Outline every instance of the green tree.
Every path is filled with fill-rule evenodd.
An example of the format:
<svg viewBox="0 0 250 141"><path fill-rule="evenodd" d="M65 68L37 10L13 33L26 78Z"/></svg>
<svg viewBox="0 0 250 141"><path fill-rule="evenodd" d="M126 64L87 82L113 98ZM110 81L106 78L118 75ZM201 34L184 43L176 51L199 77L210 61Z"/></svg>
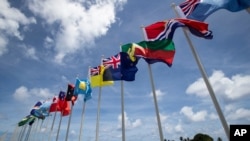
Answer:
<svg viewBox="0 0 250 141"><path fill-rule="evenodd" d="M193 139L193 140L190 141L213 141L213 138L206 134L199 133L195 135Z"/></svg>

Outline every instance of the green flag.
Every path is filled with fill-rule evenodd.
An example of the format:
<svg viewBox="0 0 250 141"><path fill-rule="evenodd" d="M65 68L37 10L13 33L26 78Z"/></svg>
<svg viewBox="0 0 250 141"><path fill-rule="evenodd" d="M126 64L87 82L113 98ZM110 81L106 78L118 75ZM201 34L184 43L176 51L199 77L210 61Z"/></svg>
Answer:
<svg viewBox="0 0 250 141"><path fill-rule="evenodd" d="M175 48L174 43L170 40L164 39L166 40L147 41L142 41L138 43L131 43L123 45L122 46L122 52L127 52L132 60L133 60L135 56L139 57L143 57L146 61L147 63L152 64L157 62L161 62L165 63L169 66L173 65L172 64L175 52Z"/></svg>
<svg viewBox="0 0 250 141"><path fill-rule="evenodd" d="M30 122L35 120L35 116L29 115L27 116L20 121L19 123L18 121L18 126L22 126Z"/></svg>

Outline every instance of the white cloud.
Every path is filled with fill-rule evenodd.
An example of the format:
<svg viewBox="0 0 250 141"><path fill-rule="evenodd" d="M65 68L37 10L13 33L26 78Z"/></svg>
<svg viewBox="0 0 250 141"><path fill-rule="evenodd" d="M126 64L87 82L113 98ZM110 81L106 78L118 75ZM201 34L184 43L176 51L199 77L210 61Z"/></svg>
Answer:
<svg viewBox="0 0 250 141"><path fill-rule="evenodd" d="M234 120L246 119L250 121L250 110L248 109L242 108L237 109L236 111L232 111L228 116L229 119Z"/></svg>
<svg viewBox="0 0 250 141"><path fill-rule="evenodd" d="M229 99L237 99L242 98L248 95L250 95L250 89L249 85L250 79L250 75L242 75L238 74L233 76L230 78L225 76L225 75L222 71L218 70L216 71L214 71L212 75L209 78L211 84L216 94L220 94L226 98ZM193 83L187 88L186 93L189 94L193 94L201 97L205 97L208 96L208 92L204 82L202 78L199 78L198 80Z"/></svg>
<svg viewBox="0 0 250 141"><path fill-rule="evenodd" d="M234 111L228 115L228 118L232 120L238 120L245 119L250 120L250 110L249 109L241 108L239 109L238 109L235 111Z"/></svg>
<svg viewBox="0 0 250 141"><path fill-rule="evenodd" d="M237 108L238 107L232 104L228 104L230 105L226 105L225 108L225 113L227 113L227 115L228 119L233 120L240 120L245 119L250 120L250 109L242 108L243 107Z"/></svg>
<svg viewBox="0 0 250 141"><path fill-rule="evenodd" d="M29 90L28 88L24 86L20 86L20 87L16 89L13 95L14 99L15 99L21 102L25 102L24 103L28 101L32 98L40 98L45 99L49 98L53 96L52 92L50 92L50 90L46 88L33 88Z"/></svg>
<svg viewBox="0 0 250 141"><path fill-rule="evenodd" d="M164 98L165 93L160 90L157 90L155 91L157 98L158 101L162 100L163 96ZM153 97L153 92L152 93L151 91L150 96Z"/></svg>
<svg viewBox="0 0 250 141"><path fill-rule="evenodd" d="M51 48L53 46L54 42L55 41L51 38L47 36L44 41L44 47L47 48Z"/></svg>
<svg viewBox="0 0 250 141"><path fill-rule="evenodd" d="M137 119L133 121L134 120L129 119L129 118L126 113L127 112L124 112L125 124L126 129L132 129L138 127L142 125L142 123L141 119ZM121 129L122 125L121 127L122 123L122 116L121 113L118 117L118 123L119 121L118 128Z"/></svg>
<svg viewBox="0 0 250 141"><path fill-rule="evenodd" d="M36 21L33 17L29 18L25 16L22 12L15 8L10 6L9 2L6 0L1 0L0 5L0 30L1 34L0 35L0 55L1 55L7 52L7 47L6 47L8 43L7 37L10 36L12 36L18 38L19 40L23 40L24 37L23 36L19 31L21 25L25 26L34 23L36 23Z"/></svg>
<svg viewBox="0 0 250 141"><path fill-rule="evenodd" d="M179 122L174 128L177 133L183 133L184 131L182 126Z"/></svg>
<svg viewBox="0 0 250 141"><path fill-rule="evenodd" d="M193 108L188 106L184 106L181 110L180 113L185 115L189 120L196 122L200 121L204 121L207 115L207 111L204 110L196 112L196 113L193 112Z"/></svg>
<svg viewBox="0 0 250 141"><path fill-rule="evenodd" d="M6 46L8 42L7 38L6 40L4 36L0 34L0 56L1 56L5 53L7 52L7 47Z"/></svg>
<svg viewBox="0 0 250 141"><path fill-rule="evenodd" d="M20 45L20 46L23 50L24 55L28 58L35 59L33 60L38 60L39 59L36 54L36 49L33 47L24 45Z"/></svg>
<svg viewBox="0 0 250 141"><path fill-rule="evenodd" d="M65 56L69 54L75 53L77 50L90 48L96 38L100 37L106 34L112 23L115 23L116 10L121 10L123 5L128 1L126 0L97 0L93 2L72 1L68 0L46 0L42 1L32 0L29 3L29 9L37 15L41 17L45 20L47 24L52 26L55 24L59 24L58 30L53 38L55 39L55 50L57 54L55 58L57 63L62 63Z"/></svg>

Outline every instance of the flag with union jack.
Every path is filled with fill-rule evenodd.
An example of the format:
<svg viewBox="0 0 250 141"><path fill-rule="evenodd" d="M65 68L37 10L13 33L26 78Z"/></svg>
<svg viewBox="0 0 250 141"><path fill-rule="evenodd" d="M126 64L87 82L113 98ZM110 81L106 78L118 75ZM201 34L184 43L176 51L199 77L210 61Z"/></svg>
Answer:
<svg viewBox="0 0 250 141"><path fill-rule="evenodd" d="M117 54L108 58L103 59L102 62L105 68L104 75L103 74L103 79L104 81L111 80L121 80L121 66L120 53Z"/></svg>
<svg viewBox="0 0 250 141"><path fill-rule="evenodd" d="M138 70L136 66L136 65L138 61L137 59L133 61L131 59L127 53L125 52L121 52L117 54L108 58L104 59L103 60L102 62L105 68L105 70L103 76L103 80L106 81L112 80L114 81L118 80L133 81L135 80L135 74Z"/></svg>
<svg viewBox="0 0 250 141"><path fill-rule="evenodd" d="M187 18L196 20L203 21L210 15L215 12L221 9L225 9L232 12L237 12L246 9L250 7L250 1L248 0L186 0L186 1L180 4L179 6L182 11Z"/></svg>
<svg viewBox="0 0 250 141"><path fill-rule="evenodd" d="M105 69L103 65L101 65L99 66L90 68L89 71L90 77L90 81L91 87L99 87L113 85L113 81L104 81L103 78L104 69Z"/></svg>
<svg viewBox="0 0 250 141"><path fill-rule="evenodd" d="M180 4L179 6L183 12L186 17L188 17L193 11L197 5L200 1L201 0L186 0L186 1Z"/></svg>

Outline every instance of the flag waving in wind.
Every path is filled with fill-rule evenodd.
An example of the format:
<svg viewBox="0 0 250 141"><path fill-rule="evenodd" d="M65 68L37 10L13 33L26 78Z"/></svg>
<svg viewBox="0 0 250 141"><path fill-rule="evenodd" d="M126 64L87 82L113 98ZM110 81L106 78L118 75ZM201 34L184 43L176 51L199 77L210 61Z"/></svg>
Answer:
<svg viewBox="0 0 250 141"><path fill-rule="evenodd" d="M229 11L234 12L240 11L246 9L250 7L250 0L186 0L186 1L180 4L179 6L181 10L182 10L184 14L188 19L192 19L196 20L203 21L210 15L216 11L220 9L225 9Z"/></svg>
<svg viewBox="0 0 250 141"><path fill-rule="evenodd" d="M68 84L67 92L66 95L66 99L65 97L66 101L71 101L72 103L73 106L76 100L77 100L77 96L74 95L74 90L75 86L72 84Z"/></svg>
<svg viewBox="0 0 250 141"><path fill-rule="evenodd" d="M172 40L173 38L174 33L177 27L187 27L193 35L207 39L212 39L213 36L211 31L208 30L208 24L206 23L194 20L177 18L175 19L169 19L171 20L157 22L143 28L143 30L144 36L146 41L150 41L161 40L165 39Z"/></svg>
<svg viewBox="0 0 250 141"><path fill-rule="evenodd" d="M114 82L112 81L103 81L103 76L105 68L103 65L101 65L99 66L90 68L90 77L91 87L99 87L113 85Z"/></svg>
<svg viewBox="0 0 250 141"><path fill-rule="evenodd" d="M103 76L103 80L106 81L112 80L114 81L121 80L130 81L134 81L135 79L135 75L138 70L136 66L138 59L136 58L131 59L131 55L130 57L129 54L125 52L120 52L120 53L105 59L103 59L103 62L102 62L105 68L105 70Z"/></svg>
<svg viewBox="0 0 250 141"><path fill-rule="evenodd" d="M90 85L90 83L88 79L84 80L76 79L75 87L74 91L74 95L78 96L76 95L80 94L84 95L84 101L86 101L92 98L92 89Z"/></svg>
<svg viewBox="0 0 250 141"><path fill-rule="evenodd" d="M123 45L122 46L122 51L127 53L131 56L143 57L147 63L152 64L158 62L162 62L168 65L169 66L173 65L172 64L175 52L175 50L174 43L170 40L165 39L165 40L147 41L142 41L138 43L131 43Z"/></svg>
<svg viewBox="0 0 250 141"><path fill-rule="evenodd" d="M58 100L58 106L60 113L61 111L62 116L66 116L70 114L71 110L70 105L68 102L69 101L66 101L65 97L66 95L64 91L60 91L59 93Z"/></svg>

